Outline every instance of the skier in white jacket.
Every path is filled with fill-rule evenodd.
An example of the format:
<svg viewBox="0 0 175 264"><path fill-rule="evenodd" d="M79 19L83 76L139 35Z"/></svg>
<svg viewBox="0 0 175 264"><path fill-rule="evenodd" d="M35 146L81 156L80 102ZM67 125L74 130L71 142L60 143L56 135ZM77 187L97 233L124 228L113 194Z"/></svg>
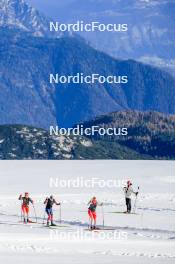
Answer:
<svg viewBox="0 0 175 264"><path fill-rule="evenodd" d="M125 213L131 213L131 198L132 194L135 194L137 197L138 193L139 192L134 192L134 190L133 190L131 181L127 181L127 186L123 188L125 195L126 204L127 210Z"/></svg>

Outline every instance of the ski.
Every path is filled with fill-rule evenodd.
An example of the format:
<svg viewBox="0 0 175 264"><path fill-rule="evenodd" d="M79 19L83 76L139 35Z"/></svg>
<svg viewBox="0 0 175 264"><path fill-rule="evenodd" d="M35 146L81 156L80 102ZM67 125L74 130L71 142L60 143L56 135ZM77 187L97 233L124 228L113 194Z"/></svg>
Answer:
<svg viewBox="0 0 175 264"><path fill-rule="evenodd" d="M84 229L84 231L97 232L101 231L98 229Z"/></svg>
<svg viewBox="0 0 175 264"><path fill-rule="evenodd" d="M34 223L38 224L38 222L34 221L29 221L31 220L27 221L29 222L19 221L19 223L23 224L21 223L26 224L34 224Z"/></svg>
<svg viewBox="0 0 175 264"><path fill-rule="evenodd" d="M41 224L41 223L34 221L29 220L28 222L20 221L18 221L18 223L26 225L35 224Z"/></svg>
<svg viewBox="0 0 175 264"><path fill-rule="evenodd" d="M84 229L84 231L115 231L116 229L117 228L112 228L108 227L110 228L107 227L106 228L102 228L88 229Z"/></svg>
<svg viewBox="0 0 175 264"><path fill-rule="evenodd" d="M71 227L67 225L51 225L47 226L49 225L44 225L44 227L53 229L56 228Z"/></svg>
<svg viewBox="0 0 175 264"><path fill-rule="evenodd" d="M119 214L132 215L140 215L137 213L133 212L129 213L117 211L113 211L115 212L110 212L108 213Z"/></svg>

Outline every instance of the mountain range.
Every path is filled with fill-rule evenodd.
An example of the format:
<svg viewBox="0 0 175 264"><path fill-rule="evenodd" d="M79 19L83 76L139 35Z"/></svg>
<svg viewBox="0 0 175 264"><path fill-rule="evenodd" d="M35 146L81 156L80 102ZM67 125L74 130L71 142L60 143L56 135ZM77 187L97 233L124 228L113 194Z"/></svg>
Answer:
<svg viewBox="0 0 175 264"><path fill-rule="evenodd" d="M50 125L58 125L62 127L68 127L80 122L91 119L97 116L119 110L125 110L127 109L143 111L150 110L173 114L175 113L175 80L167 73L155 68L132 60L124 61L117 60L107 55L92 48L83 41L72 37L54 38L37 37L29 34L28 32L14 28L0 27L0 54L1 58L0 63L0 124L25 124L48 129ZM110 84L106 83L102 84L96 83L92 85L84 83L82 84L49 84L49 73L59 73L59 75L73 75L78 72L82 72L86 75L97 73L105 76L112 75L128 75L128 84Z"/></svg>
<svg viewBox="0 0 175 264"><path fill-rule="evenodd" d="M48 20L45 16L41 15L40 14L37 10L28 5L25 1L21 0L20 1L12 0L1 0L0 3L0 26L6 26L20 28L25 31L32 32L34 35L39 36L44 36L47 31L48 33Z"/></svg>
<svg viewBox="0 0 175 264"><path fill-rule="evenodd" d="M118 128L120 124L128 128L128 136L100 137L95 136L90 138L77 136L52 136L45 130L22 125L0 125L0 159L48 159L52 160L61 159L156 159L175 159L175 116L169 116L154 112L147 112L143 113L134 111L127 112L116 112L96 118L96 119L84 124L84 126L98 125L100 127L114 127Z"/></svg>
<svg viewBox="0 0 175 264"><path fill-rule="evenodd" d="M170 114L175 114L175 80L171 75L164 71L133 60L119 60L93 48L83 40L74 35L59 35L51 36L47 29L49 20L34 9L29 6L22 0L3 0L0 4L0 121L0 159L156 159L175 159L175 117ZM128 128L128 135L120 137L100 137L96 135L92 137L56 136L50 136L47 130L50 125L58 125L64 127L72 126L81 122L86 127L97 125L104 128L114 127L118 128L123 126ZM61 85L49 84L49 73L58 73L62 75L76 74L81 71L85 74L99 73L105 76L112 75L127 75L129 80L127 84L110 85L102 84L87 85L89 84ZM154 112L149 110L155 110L163 113Z"/></svg>
<svg viewBox="0 0 175 264"><path fill-rule="evenodd" d="M59 1L54 8L48 8L47 11L49 15L58 21L69 23L76 22L77 20L86 22L96 21L107 24L110 23L121 23L128 24L128 31L123 33L99 32L85 32L79 33L90 42L93 47L119 59L132 59L137 60L166 69L166 70L175 75L175 22L175 0L102 0L77 0L69 1L65 0L64 5L60 6Z"/></svg>

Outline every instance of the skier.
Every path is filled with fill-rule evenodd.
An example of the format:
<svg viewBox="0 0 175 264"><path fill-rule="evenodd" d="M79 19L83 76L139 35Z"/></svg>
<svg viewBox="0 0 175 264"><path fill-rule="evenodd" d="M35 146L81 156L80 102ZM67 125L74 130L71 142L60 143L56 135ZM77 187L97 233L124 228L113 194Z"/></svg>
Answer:
<svg viewBox="0 0 175 264"><path fill-rule="evenodd" d="M97 205L102 206L103 204L104 203L99 203L96 198L95 195L88 203L89 207L88 208L88 213L90 220L90 229L96 229L96 217L97 219L96 211ZM94 221L94 226L93 224Z"/></svg>
<svg viewBox="0 0 175 264"><path fill-rule="evenodd" d="M49 226L51 220L51 226L55 226L55 224L53 222L53 210L52 208L54 204L59 205L61 204L59 203L57 203L52 194L49 198L47 197L44 202L44 203L46 206L46 208L45 209L48 216L47 222L47 226Z"/></svg>
<svg viewBox="0 0 175 264"><path fill-rule="evenodd" d="M32 203L32 204L34 203L32 199L29 197L29 193L27 192L25 192L24 198L21 193L18 199L22 201L22 205L21 210L22 210L24 219L23 218L24 223L30 223L31 221L29 219L29 204Z"/></svg>
<svg viewBox="0 0 175 264"><path fill-rule="evenodd" d="M138 194L138 192L134 192L132 186L132 182L128 180L127 182L127 186L123 188L125 195L126 204L127 210L125 213L131 213L131 195L134 194L137 196Z"/></svg>

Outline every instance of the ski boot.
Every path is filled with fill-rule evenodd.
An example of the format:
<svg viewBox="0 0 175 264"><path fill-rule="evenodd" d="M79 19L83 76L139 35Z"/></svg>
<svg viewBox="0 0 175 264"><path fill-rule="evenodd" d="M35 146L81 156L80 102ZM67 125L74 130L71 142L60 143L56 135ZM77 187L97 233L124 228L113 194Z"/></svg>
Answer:
<svg viewBox="0 0 175 264"><path fill-rule="evenodd" d="M51 226L55 226L57 225L52 222L54 221L51 221Z"/></svg>
<svg viewBox="0 0 175 264"><path fill-rule="evenodd" d="M28 219L27 219L27 223L36 223L32 221Z"/></svg>

